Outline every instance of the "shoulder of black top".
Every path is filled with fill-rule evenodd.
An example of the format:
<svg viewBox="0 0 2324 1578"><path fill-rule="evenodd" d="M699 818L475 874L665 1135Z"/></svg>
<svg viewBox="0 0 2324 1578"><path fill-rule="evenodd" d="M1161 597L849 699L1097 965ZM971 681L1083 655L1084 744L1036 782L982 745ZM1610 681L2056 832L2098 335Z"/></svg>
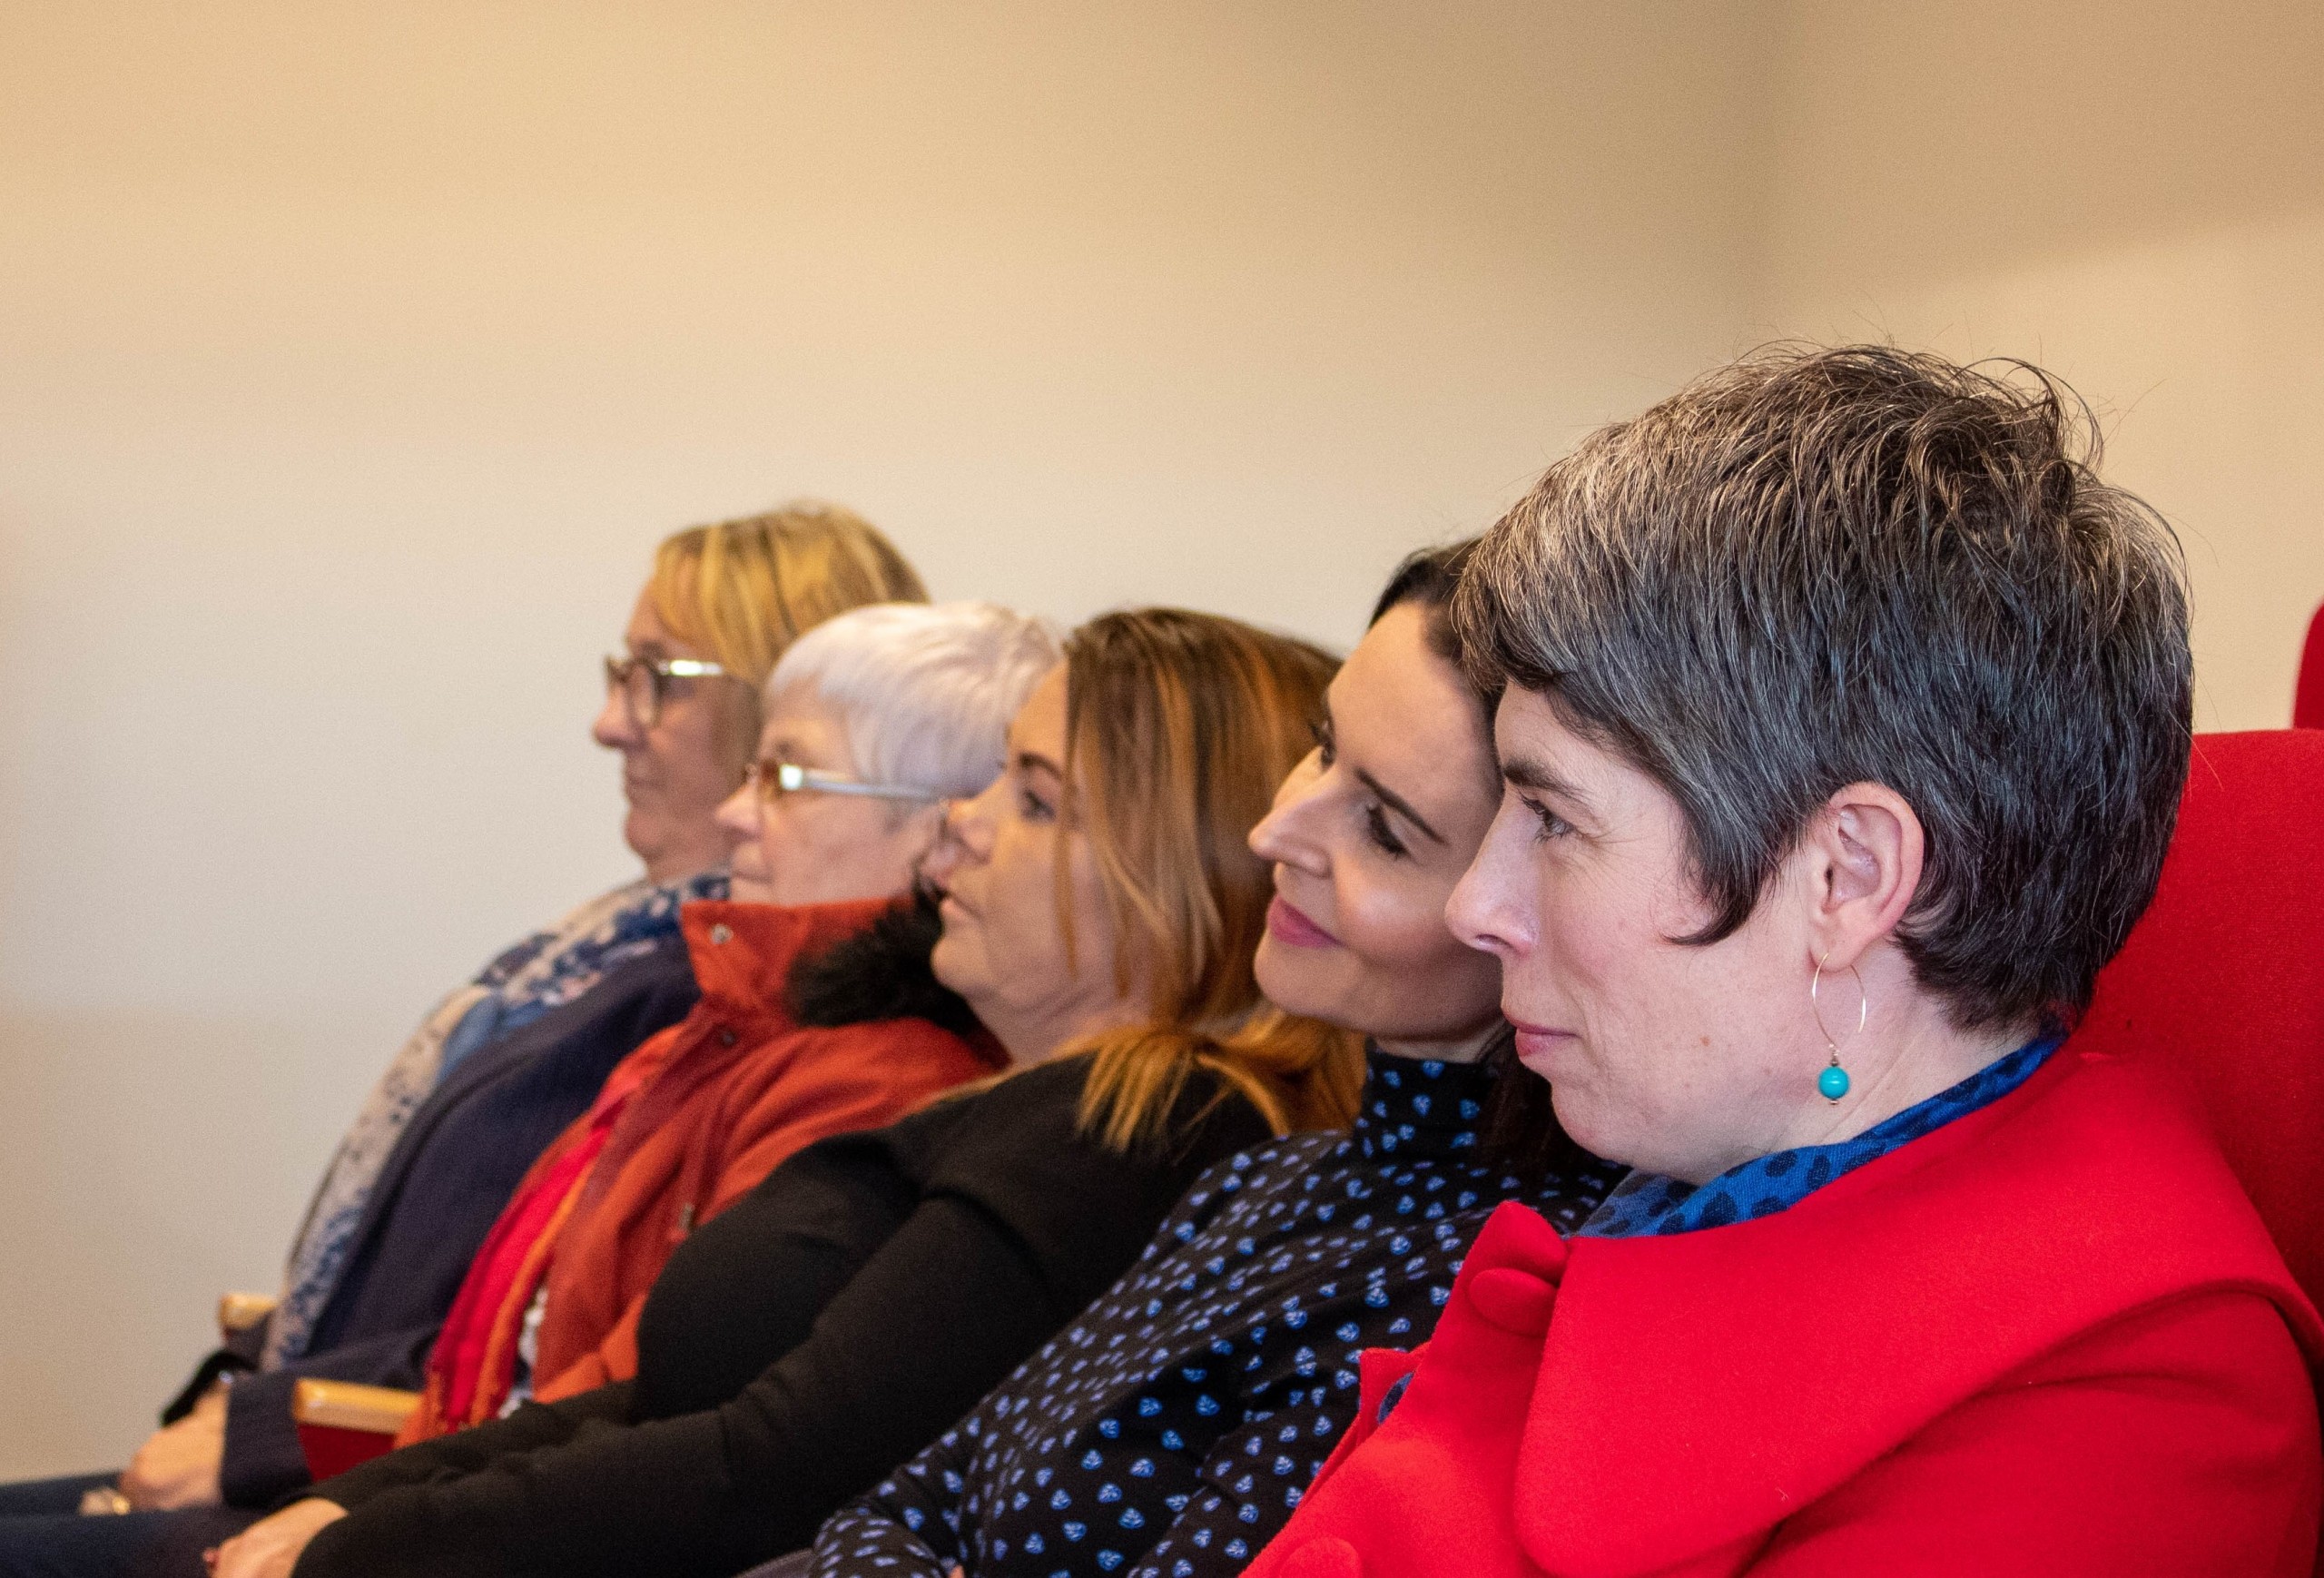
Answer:
<svg viewBox="0 0 2324 1578"><path fill-rule="evenodd" d="M967 1002L935 979L930 961L942 932L935 897L921 891L883 911L867 928L793 962L786 981L786 1001L793 1019L802 1025L830 1028L901 1018L920 1018L962 1037L974 1032L978 1023Z"/></svg>

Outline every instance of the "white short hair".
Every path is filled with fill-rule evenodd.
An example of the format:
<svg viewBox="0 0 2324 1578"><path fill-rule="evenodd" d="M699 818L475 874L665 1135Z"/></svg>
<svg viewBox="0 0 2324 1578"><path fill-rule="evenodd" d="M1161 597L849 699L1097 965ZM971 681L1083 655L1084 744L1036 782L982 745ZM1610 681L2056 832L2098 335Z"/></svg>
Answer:
<svg viewBox="0 0 2324 1578"><path fill-rule="evenodd" d="M786 648L765 685L769 705L785 690L804 685L841 720L859 775L870 780L908 785L947 797L968 797L981 792L998 774L1005 756L1007 728L1036 684L1062 660L1059 638L1046 622L990 603L961 601L932 605L881 604L855 607L809 629Z"/></svg>

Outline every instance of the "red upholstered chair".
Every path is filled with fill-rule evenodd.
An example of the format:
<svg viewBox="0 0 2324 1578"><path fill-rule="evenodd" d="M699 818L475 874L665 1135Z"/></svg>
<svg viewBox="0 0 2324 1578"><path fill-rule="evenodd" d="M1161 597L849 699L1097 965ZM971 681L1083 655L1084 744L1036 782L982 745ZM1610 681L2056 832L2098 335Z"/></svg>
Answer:
<svg viewBox="0 0 2324 1578"><path fill-rule="evenodd" d="M2309 628L2295 698L2293 723L2299 728L2324 729L2324 606L2320 606Z"/></svg>
<svg viewBox="0 0 2324 1578"><path fill-rule="evenodd" d="M2094 1001L2075 1039L2130 1055L2169 1058L2184 1079L2302 1288L2324 1307L2324 728L2197 735L2180 819L2155 900L2116 959L2100 974ZM2309 668L2319 664L2318 641L2310 636ZM2324 1578L2324 1550L2314 1571Z"/></svg>
<svg viewBox="0 0 2324 1578"><path fill-rule="evenodd" d="M2184 1076L2297 1278L2314 1301L2324 1307L2324 729L2198 735L2178 828L2155 900L2119 956L2099 977L2095 1001L2076 1038L2132 1055L2169 1058Z"/></svg>

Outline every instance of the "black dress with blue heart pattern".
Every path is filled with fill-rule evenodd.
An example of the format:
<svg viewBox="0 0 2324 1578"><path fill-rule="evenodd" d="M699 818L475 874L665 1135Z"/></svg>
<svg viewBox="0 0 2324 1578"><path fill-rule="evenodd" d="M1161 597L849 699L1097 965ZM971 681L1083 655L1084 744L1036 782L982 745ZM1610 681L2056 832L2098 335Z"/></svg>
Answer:
<svg viewBox="0 0 2324 1578"><path fill-rule="evenodd" d="M1478 1123L1493 1077L1482 1068L1393 1058L1373 1050L1358 1121L1350 1133L1296 1136L1230 1159L1199 1179L1129 1272L939 1441L822 1527L811 1568L816 1578L945 1574L959 1564L973 1578L1187 1577L1236 1573L1284 1524L1358 1405L1358 1353L1366 1346L1409 1347L1424 1339L1446 1299L1465 1248L1496 1205L1521 1199L1568 1232L1590 1215L1621 1170L1592 1162L1525 1184L1479 1156Z"/></svg>

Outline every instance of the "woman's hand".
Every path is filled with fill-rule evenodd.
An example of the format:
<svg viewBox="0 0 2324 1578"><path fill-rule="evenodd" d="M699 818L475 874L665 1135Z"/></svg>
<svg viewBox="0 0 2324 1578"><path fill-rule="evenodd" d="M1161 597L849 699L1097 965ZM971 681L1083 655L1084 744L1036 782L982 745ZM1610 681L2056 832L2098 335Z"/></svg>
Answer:
<svg viewBox="0 0 2324 1578"><path fill-rule="evenodd" d="M310 1498L297 1502L256 1524L207 1556L212 1578L290 1578L301 1553L320 1529L348 1514L345 1508L322 1498Z"/></svg>
<svg viewBox="0 0 2324 1578"><path fill-rule="evenodd" d="M226 1400L223 1386L214 1386L203 1394L188 1415L150 1435L138 1450L120 1480L120 1490L133 1508L141 1511L163 1511L218 1504L226 1419Z"/></svg>

